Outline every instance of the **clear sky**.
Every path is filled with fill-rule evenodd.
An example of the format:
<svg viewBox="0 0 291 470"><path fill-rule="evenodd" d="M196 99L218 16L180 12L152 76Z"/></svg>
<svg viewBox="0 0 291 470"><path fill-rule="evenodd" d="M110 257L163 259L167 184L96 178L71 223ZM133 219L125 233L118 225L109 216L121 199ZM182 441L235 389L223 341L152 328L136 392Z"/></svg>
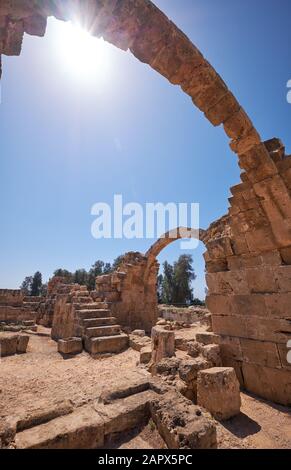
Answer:
<svg viewBox="0 0 291 470"><path fill-rule="evenodd" d="M76 74L76 66L84 60L77 46L69 51L67 26L50 18L45 38L25 37L21 57L3 57L2 102L0 109L0 207L1 213L0 288L18 288L24 277L40 269L46 281L57 267L69 269L88 268L97 259L111 261L119 254L132 250L145 252L154 240L95 240L91 234L91 206L98 201L112 203L114 194L122 194L125 202L200 202L200 224L203 229L228 210L229 187L240 181L236 156L229 150L226 138L221 128L213 128L179 88L173 86L146 65L139 63L134 57L111 46L92 46L90 73ZM156 4L191 38L224 79L251 117L263 138L280 137L291 152L291 104L287 104L287 82L291 77L291 0L156 0ZM198 277L194 284L196 296L204 297L204 265L202 255L205 248L201 245L192 252ZM171 262L182 253L179 242L175 242L159 256L160 263L167 259Z"/></svg>

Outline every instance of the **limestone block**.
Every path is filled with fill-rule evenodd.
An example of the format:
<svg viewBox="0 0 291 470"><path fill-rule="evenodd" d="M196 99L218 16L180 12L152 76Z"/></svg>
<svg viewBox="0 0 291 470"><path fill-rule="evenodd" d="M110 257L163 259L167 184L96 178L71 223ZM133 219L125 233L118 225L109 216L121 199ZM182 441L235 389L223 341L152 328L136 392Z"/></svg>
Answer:
<svg viewBox="0 0 291 470"><path fill-rule="evenodd" d="M131 52L142 62L150 64L154 64L154 61L163 48L167 45L170 40L172 32L171 24L165 15L159 15L159 10L155 7L150 7L144 19L144 24L139 30L137 38L130 47Z"/></svg>
<svg viewBox="0 0 291 470"><path fill-rule="evenodd" d="M274 277L275 275L278 281L278 285L279 291L283 293L283 292L287 293L291 291L291 266L280 266L280 267L275 268Z"/></svg>
<svg viewBox="0 0 291 470"><path fill-rule="evenodd" d="M138 329L133 331L132 330L132 335L141 336L139 337L144 337L145 335L145 330Z"/></svg>
<svg viewBox="0 0 291 470"><path fill-rule="evenodd" d="M228 91L228 89L221 77L217 75L214 79L212 83L204 90L200 92L197 96L193 96L192 100L195 105L203 112L207 112L210 108L217 104L225 95Z"/></svg>
<svg viewBox="0 0 291 470"><path fill-rule="evenodd" d="M162 327L156 326L152 328L152 335L151 333L152 341L152 362L155 363L159 362L163 358L167 357L171 357L175 355L175 335L173 331L164 330Z"/></svg>
<svg viewBox="0 0 291 470"><path fill-rule="evenodd" d="M217 447L216 434L216 428L214 423L209 414L196 405L192 404L178 392L171 391L152 401L150 405L152 418L155 423L160 434L165 441L169 449L211 449Z"/></svg>
<svg viewBox="0 0 291 470"><path fill-rule="evenodd" d="M188 94L192 97L192 99L199 95L204 91L210 86L212 85L217 76L216 72L210 64L205 60L201 66L197 67L192 75L187 77L189 78L185 82L181 84L183 91Z"/></svg>
<svg viewBox="0 0 291 470"><path fill-rule="evenodd" d="M280 250L280 255L285 265L291 265L291 247L289 246L290 247L282 248Z"/></svg>
<svg viewBox="0 0 291 470"><path fill-rule="evenodd" d="M225 131L229 138L233 140L237 140L244 136L248 134L248 133L253 127L252 123L244 110L241 108L225 121L223 125Z"/></svg>
<svg viewBox="0 0 291 470"><path fill-rule="evenodd" d="M265 295L266 312L269 317L274 318L290 318L291 293L281 293L277 294L271 294Z"/></svg>
<svg viewBox="0 0 291 470"><path fill-rule="evenodd" d="M291 406L291 374L289 370L269 368L253 364L243 363L242 368L244 377L245 387L250 391L268 400L288 406Z"/></svg>
<svg viewBox="0 0 291 470"><path fill-rule="evenodd" d="M3 357L12 355L16 354L18 337L17 335L13 336L1 336L0 339L0 357Z"/></svg>
<svg viewBox="0 0 291 470"><path fill-rule="evenodd" d="M219 338L220 352L222 360L223 365L230 365L228 360L233 360L242 361L243 358L242 355L241 347L240 338L235 337L231 336L226 336L220 335Z"/></svg>
<svg viewBox="0 0 291 470"><path fill-rule="evenodd" d="M0 54L4 54L9 56L16 55L20 55L21 51L22 43L24 32L23 25L22 21L9 21L7 26L6 37L4 42L4 46L0 50Z"/></svg>
<svg viewBox="0 0 291 470"><path fill-rule="evenodd" d="M240 108L240 106L236 99L231 92L226 93L222 99L205 113L206 118L215 126L217 126L223 123L237 112Z"/></svg>
<svg viewBox="0 0 291 470"><path fill-rule="evenodd" d="M214 295L208 295L206 298L206 304L211 313L218 313L222 314L229 315L235 314L235 307L233 303L233 298L236 296L212 294Z"/></svg>
<svg viewBox="0 0 291 470"><path fill-rule="evenodd" d="M240 413L241 400L240 395L240 387L234 369L230 367L215 367L210 369L205 370L198 372L197 389L197 403L211 413L216 419L225 420L235 416Z"/></svg>
<svg viewBox="0 0 291 470"><path fill-rule="evenodd" d="M17 448L28 449L95 449L104 445L104 419L94 410L93 406L84 406L77 409L72 413L68 415L59 417L48 422L24 431L17 433L15 441Z"/></svg>
<svg viewBox="0 0 291 470"><path fill-rule="evenodd" d="M147 347L143 347L140 351L140 362L141 364L145 364L149 363L151 359L152 351L151 346L145 346Z"/></svg>
<svg viewBox="0 0 291 470"><path fill-rule="evenodd" d="M208 242L207 246L208 254L209 255L211 259L218 259L233 255L233 252L230 239L229 237L223 237L218 239Z"/></svg>
<svg viewBox="0 0 291 470"><path fill-rule="evenodd" d="M278 342L287 342L291 333L291 326L289 320L283 320L252 316L243 316L235 315L231 316L213 315L212 317L213 331L220 335L241 337L263 341Z"/></svg>
<svg viewBox="0 0 291 470"><path fill-rule="evenodd" d="M265 250L273 250L277 248L277 244L275 241L273 233L270 227L266 226L246 233L245 237L249 251L254 252L260 252L263 246ZM236 244L236 241L233 242Z"/></svg>
<svg viewBox="0 0 291 470"><path fill-rule="evenodd" d="M137 351L141 351L142 348L146 347L151 345L151 339L147 336L143 336L130 334L129 337L129 346L133 349Z"/></svg>
<svg viewBox="0 0 291 470"><path fill-rule="evenodd" d="M180 363L180 359L179 359L175 357L170 357L172 358L165 358L161 359L158 363L154 364L152 371L153 372L159 375L164 375L175 376L177 373Z"/></svg>
<svg viewBox="0 0 291 470"><path fill-rule="evenodd" d="M263 143L254 146L246 152L239 154L239 165L242 169L246 171L249 178L251 182L261 181L266 178L270 177L278 173L277 169L275 164L270 157L270 156Z"/></svg>
<svg viewBox="0 0 291 470"><path fill-rule="evenodd" d="M203 345L214 344L219 344L220 339L219 335L214 334L213 332L203 332L199 333L196 333L196 340L198 343L202 343Z"/></svg>
<svg viewBox="0 0 291 470"><path fill-rule="evenodd" d="M265 294L252 294L250 295L238 295L232 296L230 300L233 306L233 313L239 315L255 316L260 317L265 317L267 313L265 303ZM258 281L257 285L260 286L260 284Z"/></svg>
<svg viewBox="0 0 291 470"><path fill-rule="evenodd" d="M45 35L47 23L47 19L40 15L35 15L27 17L23 20L24 30L27 34L34 35L42 37Z"/></svg>
<svg viewBox="0 0 291 470"><path fill-rule="evenodd" d="M186 343L187 353L190 356L194 358L198 357L201 351L201 345L196 341L190 341Z"/></svg>
<svg viewBox="0 0 291 470"><path fill-rule="evenodd" d="M182 380L187 383L189 383L197 379L198 373L201 370L209 368L209 363L206 359L201 357L196 357L198 358L186 358L180 361L179 368L179 375L181 379Z"/></svg>
<svg viewBox="0 0 291 470"><path fill-rule="evenodd" d="M29 340L30 339L28 335L19 335L17 339L17 353L19 354L26 353L27 348Z"/></svg>
<svg viewBox="0 0 291 470"><path fill-rule="evenodd" d="M251 149L254 145L258 145L261 141L260 136L257 131L253 128L249 130L249 131L246 135L241 137L241 138L234 140L230 143L230 147L234 152L239 154L242 153L246 152Z"/></svg>
<svg viewBox="0 0 291 470"><path fill-rule="evenodd" d="M220 346L216 344L210 344L202 347L201 351L204 358L214 367L218 367L222 365L221 363Z"/></svg>
<svg viewBox="0 0 291 470"><path fill-rule="evenodd" d="M77 354L83 351L82 339L81 338L73 337L71 338L67 338L58 340L58 352L62 353L63 354Z"/></svg>
<svg viewBox="0 0 291 470"><path fill-rule="evenodd" d="M244 362L252 363L274 368L277 367L281 367L281 364L277 348L277 344L265 341L258 341L247 339L240 338L240 341L243 359Z"/></svg>

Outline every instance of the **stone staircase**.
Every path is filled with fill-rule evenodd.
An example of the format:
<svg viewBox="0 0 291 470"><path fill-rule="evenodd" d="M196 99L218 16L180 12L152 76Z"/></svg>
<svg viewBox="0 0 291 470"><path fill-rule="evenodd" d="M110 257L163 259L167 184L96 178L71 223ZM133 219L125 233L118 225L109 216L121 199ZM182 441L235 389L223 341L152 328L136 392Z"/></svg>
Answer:
<svg viewBox="0 0 291 470"><path fill-rule="evenodd" d="M116 318L112 316L108 304L97 298L94 302L86 289L76 292L72 300L75 311L76 330L77 336L83 337L85 350L93 355L104 353L118 353L125 349L128 345L129 340L127 335L122 332L120 327L117 323Z"/></svg>

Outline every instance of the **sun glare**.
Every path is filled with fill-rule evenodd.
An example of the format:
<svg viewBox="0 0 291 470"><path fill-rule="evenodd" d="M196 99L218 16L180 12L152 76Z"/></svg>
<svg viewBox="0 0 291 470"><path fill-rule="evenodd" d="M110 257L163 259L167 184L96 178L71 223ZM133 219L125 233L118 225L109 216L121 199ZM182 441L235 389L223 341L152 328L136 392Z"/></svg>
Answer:
<svg viewBox="0 0 291 470"><path fill-rule="evenodd" d="M108 44L102 39L94 37L77 25L70 23L64 23L62 26L62 31L58 41L58 52L60 53L61 59L66 69L75 77L79 79L86 80L97 77L103 79L105 79L109 71L109 57Z"/></svg>

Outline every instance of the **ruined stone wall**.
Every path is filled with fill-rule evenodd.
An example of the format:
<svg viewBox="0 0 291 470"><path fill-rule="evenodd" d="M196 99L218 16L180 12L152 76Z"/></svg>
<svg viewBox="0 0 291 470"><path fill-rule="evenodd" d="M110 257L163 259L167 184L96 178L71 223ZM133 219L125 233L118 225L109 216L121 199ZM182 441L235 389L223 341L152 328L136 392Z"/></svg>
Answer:
<svg viewBox="0 0 291 470"><path fill-rule="evenodd" d="M0 289L0 305L21 306L23 303L24 298L24 294L21 290L17 289Z"/></svg>
<svg viewBox="0 0 291 470"><path fill-rule="evenodd" d="M25 320L36 320L36 311L38 303L34 298L32 302L30 302L30 297L25 297L24 293L20 290L4 289L0 289L0 322L11 323L16 323L21 322Z"/></svg>
<svg viewBox="0 0 291 470"><path fill-rule="evenodd" d="M222 125L225 132L230 139L230 147L237 155L242 172L242 182L231 190L229 214L208 229L203 240L208 248L205 256L207 271L207 282L209 290L208 305L213 315L213 329L223 337L224 364L233 363L242 383L246 388L272 400L287 404L291 403L291 370L286 361L286 344L291 335L289 304L291 289L290 259L291 243L291 212L290 157L285 156L283 145L277 139L263 143L251 121L219 75L186 36L149 0L2 0L0 4L0 54L15 55L20 54L23 33L44 35L47 16L52 15L64 20L79 18L93 35L100 36L123 50L129 49L141 61L148 64L172 83L181 87L214 126ZM139 286L142 301L147 298L138 277L133 274L132 281L128 281L128 295L127 306L121 318L130 317L129 306L135 302L130 293L130 285Z"/></svg>
<svg viewBox="0 0 291 470"><path fill-rule="evenodd" d="M155 261L148 272L148 258L138 253L127 253L123 261L118 270L108 275L98 276L96 279L96 291L95 295L100 299L107 302L110 306L112 316L116 317L120 325L133 329L143 329L150 334L152 326L156 323L158 315L157 302L157 283L158 263Z"/></svg>
<svg viewBox="0 0 291 470"><path fill-rule="evenodd" d="M207 273L206 278L209 291L207 305L212 314L213 331L221 336L221 346L224 365L234 366L241 383L247 389L264 397L287 405L291 405L291 364L287 364L287 341L291 339L291 315L290 311L291 289L291 207L290 200L291 178L291 157L285 155L284 148L279 140L273 139L242 156L242 161L245 171L242 176L243 182L231 189L229 216L223 220L223 224L218 227L219 223L211 225L205 239L207 250L205 257Z"/></svg>

